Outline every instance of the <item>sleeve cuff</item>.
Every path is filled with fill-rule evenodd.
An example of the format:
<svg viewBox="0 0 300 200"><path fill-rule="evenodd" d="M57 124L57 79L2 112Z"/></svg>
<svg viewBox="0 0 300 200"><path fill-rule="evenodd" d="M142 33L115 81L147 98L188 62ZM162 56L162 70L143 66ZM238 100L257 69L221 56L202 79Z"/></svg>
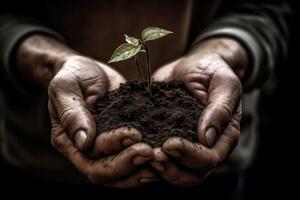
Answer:
<svg viewBox="0 0 300 200"><path fill-rule="evenodd" d="M19 81L14 70L13 62L12 57L14 54L18 45L26 38L31 35L37 34L41 34L50 36L55 38L61 41L64 41L60 35L50 29L47 28L42 26L37 25L25 24L17 24L19 25L12 26L5 31L8 36L8 37L1 48L4 50L1 52L2 62L4 72L7 79L17 91L28 95L32 94L32 91L31 91Z"/></svg>
<svg viewBox="0 0 300 200"><path fill-rule="evenodd" d="M243 83L244 90L248 90L252 89L255 84L256 81L260 70L259 70L262 64L263 65L262 51L260 45L250 33L245 30L241 28L235 27L219 27L217 28L208 30L203 33L198 37L194 43L194 44L206 39L213 37L219 37L224 36L233 38L240 42L245 48L248 53L249 53L250 59L250 67L251 65L250 71L247 72L248 75L245 79Z"/></svg>

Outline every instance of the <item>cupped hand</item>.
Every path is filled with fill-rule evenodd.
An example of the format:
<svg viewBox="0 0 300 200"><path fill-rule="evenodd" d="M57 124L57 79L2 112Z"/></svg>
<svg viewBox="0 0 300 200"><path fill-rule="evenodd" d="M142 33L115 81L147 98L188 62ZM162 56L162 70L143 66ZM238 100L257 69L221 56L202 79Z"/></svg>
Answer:
<svg viewBox="0 0 300 200"><path fill-rule="evenodd" d="M238 142L240 131L241 109L241 100L242 88L240 79L234 72L230 63L217 53L212 53L206 50L201 50L201 48L166 65L161 68L153 75L153 79L157 81L164 81L166 82L174 80L182 81L193 96L195 96L201 104L205 105L205 109L201 113L197 128L198 142L193 143L185 139L176 137L168 139L161 148L154 149L154 158L151 164L158 171L165 180L172 184L179 186L191 186L201 182L221 164L230 154Z"/></svg>
<svg viewBox="0 0 300 200"><path fill-rule="evenodd" d="M75 167L91 181L95 183L107 186L124 188L137 187L143 184L157 179L157 175L153 170L140 167L153 158L153 153L152 148L146 144L140 143L141 139L141 134L135 129L122 128L109 132L100 134L96 134L96 127L94 119L89 110L96 102L96 100L107 92L118 88L121 83L125 82L124 78L114 70L102 63L97 62L92 59L80 56L70 56L62 66L50 82L48 90L49 98L49 110L52 126L51 141L53 146L67 158L72 162Z"/></svg>

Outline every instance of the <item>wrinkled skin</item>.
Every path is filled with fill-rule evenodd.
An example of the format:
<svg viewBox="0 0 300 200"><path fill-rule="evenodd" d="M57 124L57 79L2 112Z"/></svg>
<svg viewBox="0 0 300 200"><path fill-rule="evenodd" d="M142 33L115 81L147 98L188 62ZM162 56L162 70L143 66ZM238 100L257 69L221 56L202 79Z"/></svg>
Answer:
<svg viewBox="0 0 300 200"><path fill-rule="evenodd" d="M97 134L95 122L88 108L93 106L98 98L102 96L108 91L116 89L125 79L117 72L108 66L87 57L82 56L59 42L46 36L34 35L24 41L18 49L16 62L23 79L37 86L48 90L49 98L49 111L52 125L51 140L53 147L63 154L84 175L92 182L103 186L123 188L133 188L162 178L173 185L182 186L191 186L199 183L211 173L227 158L236 145L239 137L240 131L241 108L240 99L242 91L240 79L244 69L240 70L237 66L246 66L245 62L239 62L243 56L238 55L242 51L240 46L230 40L218 39L205 42L186 55L162 67L153 75L153 79L160 81L180 80L184 82L188 90L206 107L200 117L198 127L198 143L192 143L182 138L170 138L159 148L153 149L148 145L141 142L143 136L136 130L123 127L107 133ZM146 163L150 163L152 167L144 167Z"/></svg>
<svg viewBox="0 0 300 200"><path fill-rule="evenodd" d="M241 107L241 99L242 89L240 80L225 60L219 54L202 51L205 53L199 52L190 54L180 58L160 68L153 76L154 80L167 82L173 80L182 81L190 92L206 107L200 117L198 124L197 131L199 142L193 143L185 139L176 137L168 139L161 148L154 149L154 158L151 163L154 168L159 171L163 179L172 184L178 186L186 187L199 184L221 164L230 154L236 145L238 141L240 133Z"/></svg>
<svg viewBox="0 0 300 200"><path fill-rule="evenodd" d="M124 77L108 66L92 59L81 55L63 44L52 38L41 35L34 35L23 41L18 49L16 57L17 66L23 79L35 86L44 90L48 90L49 98L48 104L52 127L51 134L51 142L54 148L63 154L67 159L71 161L76 168L92 182L103 186L123 188L129 188L138 187L148 182L153 181L158 179L158 174L152 169L139 167L153 158L153 150L149 145L141 143L142 136L136 129L120 128L114 131L100 134L96 134L96 128L94 119L88 109L94 105L97 99L105 94L105 92L110 91L119 87L120 83L125 82Z"/></svg>
<svg viewBox="0 0 300 200"><path fill-rule="evenodd" d="M94 119L89 111L87 107L93 106L98 98L104 95L106 91L110 91L117 88L125 79L115 71L102 64L87 58L78 56L73 56L67 60L59 71L50 82L48 91L49 95L49 110L51 119L52 127L51 141L53 146L72 162L74 166L92 182L106 186L125 188L137 187L148 181L157 180L156 173L149 169L138 169L139 166L151 160L153 156L153 151L149 145L141 143L141 135L136 129L120 128L111 132L101 134L96 136L96 128ZM84 151L91 148L89 156L88 157Z"/></svg>

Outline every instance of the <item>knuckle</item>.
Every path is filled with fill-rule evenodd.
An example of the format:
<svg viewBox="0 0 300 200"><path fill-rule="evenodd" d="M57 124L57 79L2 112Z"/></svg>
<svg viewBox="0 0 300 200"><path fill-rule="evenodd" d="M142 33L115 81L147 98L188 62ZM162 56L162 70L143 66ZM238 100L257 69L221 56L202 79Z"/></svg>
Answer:
<svg viewBox="0 0 300 200"><path fill-rule="evenodd" d="M222 111L224 116L227 116L225 117L229 120L232 116L232 105L229 103L230 101L231 100L227 101L224 102Z"/></svg>
<svg viewBox="0 0 300 200"><path fill-rule="evenodd" d="M67 86L72 85L74 84L76 79L74 79L73 75L70 73L60 71L50 82L48 88L48 95L51 96L56 96L58 91L63 88L67 88Z"/></svg>
<svg viewBox="0 0 300 200"><path fill-rule="evenodd" d="M53 147L60 152L63 152L65 148L66 144L67 143L63 140L62 140L61 136L62 137L61 133L54 131L53 132L51 135L51 143L52 147Z"/></svg>
<svg viewBox="0 0 300 200"><path fill-rule="evenodd" d="M220 119L222 123L225 123L229 122L232 116L232 106L227 102L231 100L225 100L224 98L224 102L220 103L221 104L216 104L215 107L216 114L219 115Z"/></svg>
<svg viewBox="0 0 300 200"><path fill-rule="evenodd" d="M61 121L61 124L64 126L68 125L66 124L71 124L71 123L74 119L76 117L75 112L77 112L73 109L67 109L61 112L59 117Z"/></svg>
<svg viewBox="0 0 300 200"><path fill-rule="evenodd" d="M172 137L168 139L163 145L163 149L168 150L174 150L179 149L183 150L181 149L185 148L185 144L184 143L183 138L177 137Z"/></svg>
<svg viewBox="0 0 300 200"><path fill-rule="evenodd" d="M125 137L129 137L135 140L140 141L142 138L142 136L138 130L134 128L126 128L128 127L124 128L119 132L120 135Z"/></svg>
<svg viewBox="0 0 300 200"><path fill-rule="evenodd" d="M49 85L49 86L50 89L54 89L59 86L59 85L65 81L65 77L63 77L58 74L55 76L54 76Z"/></svg>
<svg viewBox="0 0 300 200"><path fill-rule="evenodd" d="M142 143L138 143L134 145L129 148L128 150L133 153L136 153L149 154L149 150L151 150L151 148L148 144Z"/></svg>
<svg viewBox="0 0 300 200"><path fill-rule="evenodd" d="M109 145L110 145L109 142L111 140L108 140L106 135L108 134L105 132L100 134L96 137L95 141L94 150L98 151L97 152L101 150L102 151L106 151Z"/></svg>
<svg viewBox="0 0 300 200"><path fill-rule="evenodd" d="M116 129L112 131L107 132L106 131L104 136L108 142L112 141L115 142L119 140L123 140L121 139L129 136L130 136L127 131L123 131L123 128L118 128L120 129Z"/></svg>

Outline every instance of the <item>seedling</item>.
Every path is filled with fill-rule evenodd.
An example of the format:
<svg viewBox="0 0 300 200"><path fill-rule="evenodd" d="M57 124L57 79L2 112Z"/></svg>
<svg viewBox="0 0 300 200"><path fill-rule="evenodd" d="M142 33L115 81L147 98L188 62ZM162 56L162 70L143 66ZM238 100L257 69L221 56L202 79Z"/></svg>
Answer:
<svg viewBox="0 0 300 200"><path fill-rule="evenodd" d="M140 66L139 62L138 53L145 53L146 55L147 76L148 88L149 95L152 96L151 87L151 74L152 76L151 69L149 51L149 50L146 44L147 41L155 40L161 38L165 36L174 33L168 30L156 27L149 27L145 29L144 29L141 34L141 39L129 36L125 34L125 40L127 43L122 44L115 50L110 59L108 63L118 62L124 60L126 60L132 57L135 57L136 66L139 74L142 80L144 80L142 72Z"/></svg>

